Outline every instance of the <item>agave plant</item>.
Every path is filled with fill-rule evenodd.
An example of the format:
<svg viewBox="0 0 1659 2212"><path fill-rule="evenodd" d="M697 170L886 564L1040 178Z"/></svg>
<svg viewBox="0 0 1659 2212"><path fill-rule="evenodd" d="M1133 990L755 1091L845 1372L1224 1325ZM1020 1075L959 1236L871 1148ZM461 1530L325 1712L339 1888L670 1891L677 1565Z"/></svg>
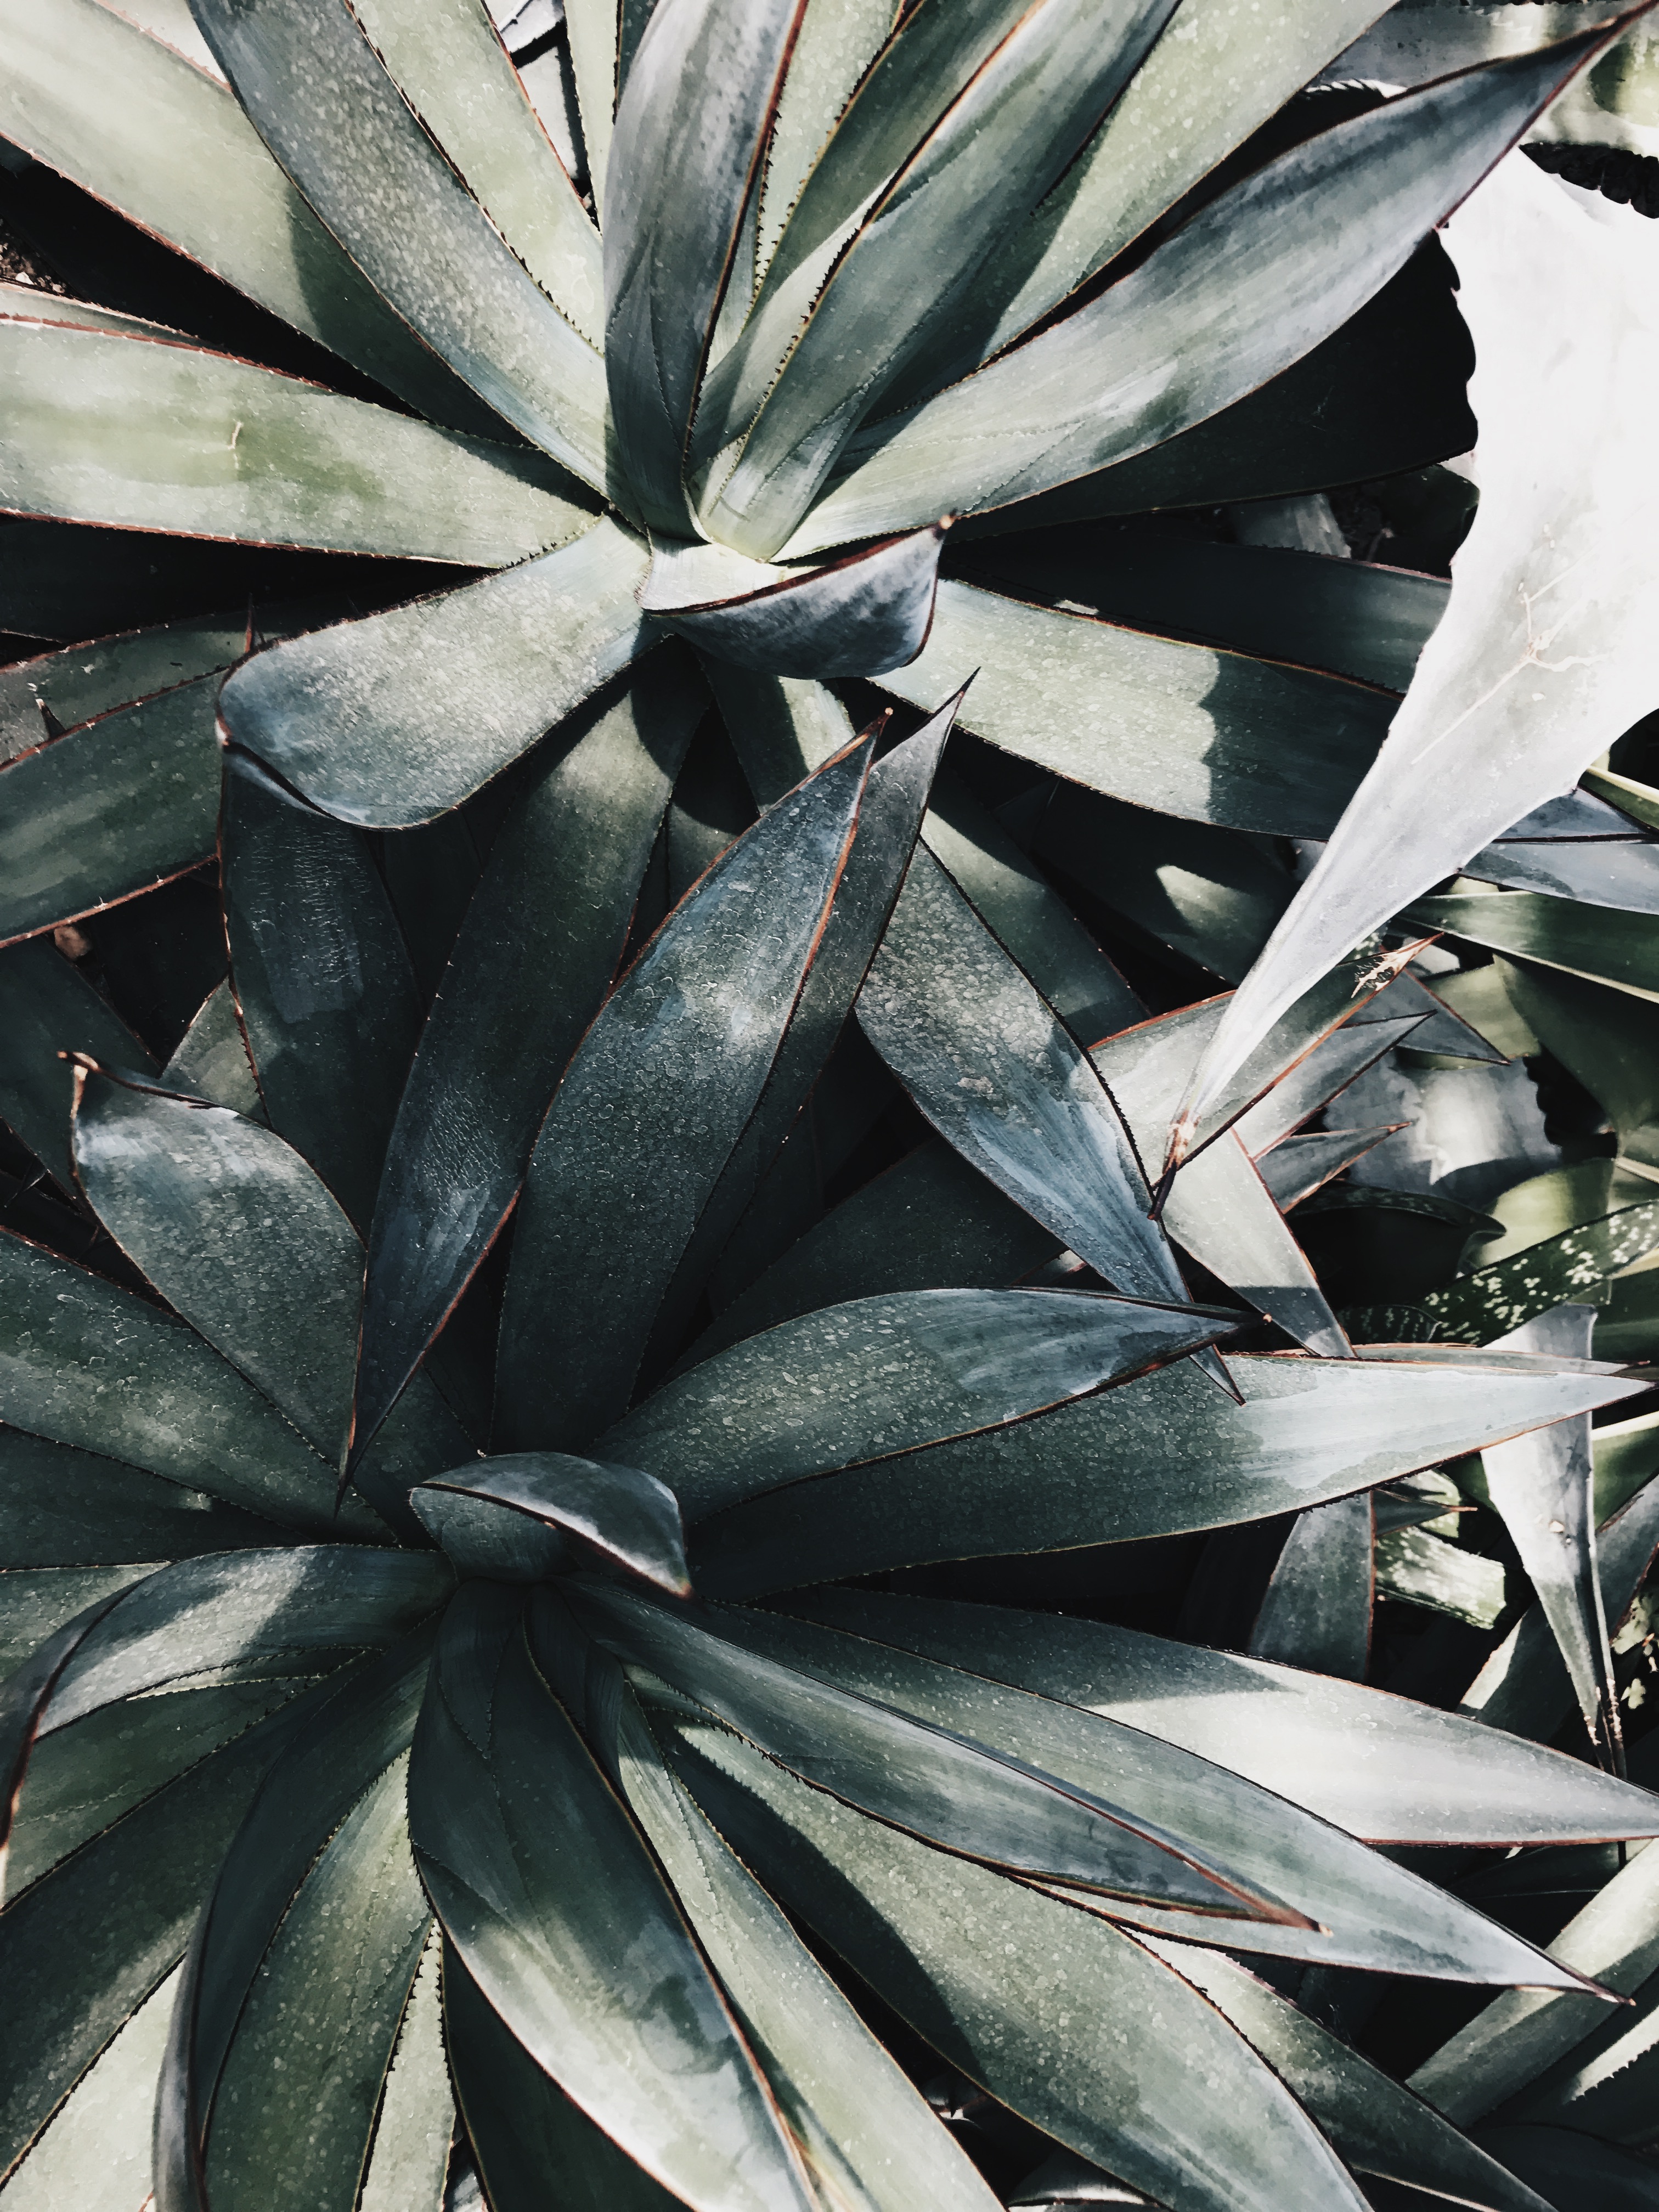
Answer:
<svg viewBox="0 0 1659 2212"><path fill-rule="evenodd" d="M1591 2191L1644 2188L1644 2026L1608 2012L1653 1969L1654 1875L1605 1847L1659 1831L1655 1797L1621 1777L1659 1510L1646 1419L1590 1427L1644 1388L1613 1363L1654 1349L1639 1264L1659 1247L1642 936L1658 805L1638 739L1557 798L1645 708L1640 629L1641 252L1506 161L1449 232L1478 361L1481 503L1454 583L1144 519L1379 479L1455 503L1459 477L1406 476L1470 445L1467 341L1431 230L1625 21L1390 95L1313 91L1378 10L1324 3L1265 26L1219 4L575 4L493 22L479 5L197 0L142 28L89 0L4 9L21 208L65 266L102 202L138 276L5 296L4 620L64 645L4 672L3 1113L46 1170L0 1238L9 1848L1 1921L0 2150L12 2203L350 2208L615 2206L1360 2205L1392 2188L1513 2212L1561 2198L1563 2136ZM1434 1092L1522 1083L1521 1057L1589 1100L1593 1136L1510 1162ZM1197 1575L1152 1637L1021 1556L1078 1553L1108 1580L1210 1531ZM1564 404L1528 257L1603 353L1620 482L1585 466L1592 410ZM1379 1988L1501 1990L1449 2012L1389 2071L1357 2047ZM1523 1931L1538 1868L1592 1897L1547 1954ZM248 590L249 605L81 644L93 603L133 619ZM1533 618L1570 529L1583 638ZM1377 1591L1419 1628L1405 1659L1372 1649ZM1484 1207L1418 1186L1432 1151Z"/></svg>

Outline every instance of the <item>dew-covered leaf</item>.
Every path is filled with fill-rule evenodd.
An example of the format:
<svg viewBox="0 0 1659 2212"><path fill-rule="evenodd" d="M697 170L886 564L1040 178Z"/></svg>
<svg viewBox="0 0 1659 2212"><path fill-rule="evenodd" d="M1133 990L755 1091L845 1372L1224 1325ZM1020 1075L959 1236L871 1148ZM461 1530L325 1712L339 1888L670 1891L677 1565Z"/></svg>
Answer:
<svg viewBox="0 0 1659 2212"><path fill-rule="evenodd" d="M5 1063L0 1069L0 1113L54 1176L63 1182L69 1170L70 1110L73 1090L73 1069L58 1054L79 1050L101 1060L145 1074L155 1072L150 1055L94 987L50 943L39 939L0 951L0 1013L9 1041Z"/></svg>
<svg viewBox="0 0 1659 2212"><path fill-rule="evenodd" d="M397 1112L371 1233L354 1437L359 1449L373 1436L500 1228L521 1182L548 1100L616 973L653 841L707 693L676 647L644 660L621 699L580 715L540 756L494 845L461 929Z"/></svg>
<svg viewBox="0 0 1659 2212"><path fill-rule="evenodd" d="M644 650L653 635L633 597L648 558L643 544L608 518L550 555L453 592L271 647L239 670L222 696L221 713L231 737L259 755L307 797L343 819L391 830L418 823L469 797Z"/></svg>
<svg viewBox="0 0 1659 2212"><path fill-rule="evenodd" d="M689 1595L680 1510L674 1495L659 1480L635 1467L551 1452L488 1457L418 1486L411 1494L411 1506L461 1571L512 1580L538 1580L589 1553L605 1566L620 1568L682 1596Z"/></svg>
<svg viewBox="0 0 1659 2212"><path fill-rule="evenodd" d="M1364 1680L1371 1638L1374 1524L1372 1496L1361 1492L1298 1515L1275 1565L1251 1632L1249 1648L1253 1656L1352 1680Z"/></svg>
<svg viewBox="0 0 1659 2212"><path fill-rule="evenodd" d="M845 749L731 846L670 917L594 1021L554 1097L532 1157L519 1206L501 1325L495 1443L506 1450L583 1445L624 1410L659 1303L776 1063L797 1000L824 935L825 919L848 857L872 749L868 741ZM613 1264L617 1240L627 1240L630 1262L625 1273Z"/></svg>
<svg viewBox="0 0 1659 2212"><path fill-rule="evenodd" d="M480 1582L465 1586L447 1614L415 1741L410 1778L410 1826L421 1875L447 1934L483 1996L540 2066L630 2156L698 2212L810 2212L813 2196L752 2057L641 1837L531 1657L516 1595Z"/></svg>

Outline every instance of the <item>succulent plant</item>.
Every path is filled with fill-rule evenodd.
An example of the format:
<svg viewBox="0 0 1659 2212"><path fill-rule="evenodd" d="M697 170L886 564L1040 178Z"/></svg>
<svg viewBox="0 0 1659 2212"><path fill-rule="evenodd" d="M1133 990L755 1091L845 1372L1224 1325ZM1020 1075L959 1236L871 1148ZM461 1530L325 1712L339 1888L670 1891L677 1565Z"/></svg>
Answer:
<svg viewBox="0 0 1659 2212"><path fill-rule="evenodd" d="M1438 2200L1523 2212L1654 2188L1641 2094L1655 1944L1654 1796L1624 1772L1659 1508L1643 1378L1659 1060L1644 1028L1651 890L1642 632L1646 247L1504 154L1629 18L1392 94L1334 83L1376 5L887 0L539 0L493 19L476 0L199 0L118 15L92 0L0 0L16 222L94 300L15 284L0 302L0 620L52 646L0 671L0 1109L15 1133L0 1258L5 1885L0 1909L0 2202L179 2212L693 2206L700 2212L1144 2201L1186 2212ZM1455 579L1308 550L1358 483L1462 547ZM1561 398L1563 318L1599 362L1600 411ZM1418 2008L1401 2050L1361 2048L1380 1991ZM1439 463L1469 447L1468 325L1481 501ZM1583 1912L1529 1919L1547 1869ZM1534 1076L1587 1125L1544 1124Z"/></svg>

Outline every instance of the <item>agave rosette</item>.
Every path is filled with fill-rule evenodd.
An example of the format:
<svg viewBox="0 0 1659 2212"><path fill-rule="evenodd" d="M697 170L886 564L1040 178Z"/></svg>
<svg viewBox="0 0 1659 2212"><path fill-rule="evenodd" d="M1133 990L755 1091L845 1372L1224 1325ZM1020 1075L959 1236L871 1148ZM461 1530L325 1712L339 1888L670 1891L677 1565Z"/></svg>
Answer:
<svg viewBox="0 0 1659 2212"><path fill-rule="evenodd" d="M1540 1745L1575 1724L1618 1764L1616 1632L1659 1537L1654 1487L1593 1490L1589 1417L1638 1391L1567 1301L1659 1247L1659 1207L1623 1182L1461 1269L1469 1209L1418 1207L1456 1249L1340 1314L1285 1219L1344 1222L1344 1172L1387 1128L1296 1133L1401 1045L1486 1069L1505 1055L1407 967L1422 937L1304 960L1255 1033L1228 1006L1295 889L1273 838L1326 839L1361 781L1447 587L1392 570L1253 569L1250 551L1072 526L1385 475L1467 447L1463 340L1431 230L1613 35L1603 27L1389 97L1297 94L1372 21L1365 0L1255 26L1221 4L703 4L483 8L202 0L135 24L89 0L0 9L15 58L0 137L170 248L138 312L10 288L0 313L5 562L43 561L39 635L78 640L95 586L133 610L202 591L201 539L256 604L40 655L3 677L4 1115L60 1184L0 1238L9 1848L0 1927L0 2166L18 2201L421 2212L453 2203L889 2209L998 2203L948 2087L924 2101L907 2036L989 2098L1036 2170L1018 2201L1362 2206L1357 2174L1507 2212L1541 2200L1461 2133L1573 2051L1653 1963L1639 1858L1590 1932L1546 1953L1376 1846L1595 1846L1659 1826L1649 1794ZM1295 1516L1242 1656L1094 1622L920 1595L915 1571ZM141 1038L64 955L210 859L221 982ZM1279 1991L1346 1972L1503 1990L1409 2092ZM1458 1716L1364 1687L1374 1584L1507 1634ZM1471 1021L1546 1027L1645 1158L1641 1073L1551 1001L1549 961L1466 994ZM1206 981L1147 1013L1043 869L1082 885ZM1518 1618L1444 1534L1445 1464L1508 1525L1540 1602ZM1492 851L1534 877L1583 837L1649 845L1588 797ZM1000 814L939 764L956 713L1030 778ZM914 1149L837 1206L834 1176L902 1097ZM1493 2149L1533 2172L1577 2093L1548 2084ZM1185 1102L1188 1158L1154 1222L1146 1170ZM854 738L867 679L912 714Z"/></svg>

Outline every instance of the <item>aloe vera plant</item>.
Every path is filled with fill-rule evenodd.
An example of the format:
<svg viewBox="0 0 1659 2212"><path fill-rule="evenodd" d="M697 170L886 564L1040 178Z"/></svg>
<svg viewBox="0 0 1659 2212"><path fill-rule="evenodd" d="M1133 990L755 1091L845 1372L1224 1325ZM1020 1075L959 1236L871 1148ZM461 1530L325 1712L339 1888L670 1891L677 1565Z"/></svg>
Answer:
<svg viewBox="0 0 1659 2212"><path fill-rule="evenodd" d="M489 12L477 1L3 1L8 219L64 276L0 295L0 621L39 645L0 671L0 1111L13 1133L0 1243L0 1755L8 1773L0 1932L0 2206L527 2212L551 2204L734 2212L1140 2201L1183 2212L1435 2202L1570 2212L1654 2186L1641 2111L1656 1916L1639 1709L1659 1456L1641 1406L1659 1211L1645 1012L1653 794L1637 740L1556 796L1648 702L1630 574L1604 547L1572 714L1528 726L1497 774L1472 737L1384 803L1400 748L1485 679L1520 546L1633 531L1648 477L1591 482L1568 410L1535 478L1516 459L1530 394L1502 211L1571 258L1584 212L1507 152L1632 27L1600 15L1403 92L1310 90L1374 25L1375 0L1319 0L1266 23L1215 0L571 0ZM1447 220L1477 367L1481 507L1453 579L1250 540L1334 527L1327 486L1456 500L1468 340L1434 229ZM1513 1160L1492 1132L1534 1070L1597 1123L1571 1158L1533 1104ZM1642 324L1625 233L1582 267L1584 307ZM1605 371L1624 422L1647 357L1632 338Z"/></svg>

